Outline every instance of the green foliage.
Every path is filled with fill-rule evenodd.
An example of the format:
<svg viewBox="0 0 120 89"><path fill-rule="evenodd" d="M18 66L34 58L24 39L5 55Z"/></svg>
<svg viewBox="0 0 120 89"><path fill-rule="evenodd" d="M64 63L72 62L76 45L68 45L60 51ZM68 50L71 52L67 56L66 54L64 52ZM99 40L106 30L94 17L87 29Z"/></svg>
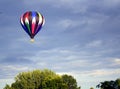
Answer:
<svg viewBox="0 0 120 89"><path fill-rule="evenodd" d="M90 89L94 89L92 86Z"/></svg>
<svg viewBox="0 0 120 89"><path fill-rule="evenodd" d="M15 78L15 82L10 85L12 86L6 85L4 89L79 89L81 88L77 88L77 83L75 79L71 76L65 75L61 75L63 76L58 75L54 72L50 70L47 69L43 70L36 70L25 72L19 73Z"/></svg>
<svg viewBox="0 0 120 89"><path fill-rule="evenodd" d="M67 85L68 89L77 89L77 83L75 79L70 75L62 75L63 84L64 83Z"/></svg>
<svg viewBox="0 0 120 89"><path fill-rule="evenodd" d="M102 82L96 86L99 88L104 89L120 89L120 79L118 79L114 81L106 81Z"/></svg>
<svg viewBox="0 0 120 89"><path fill-rule="evenodd" d="M10 89L10 87L7 83L6 86L5 85L4 89Z"/></svg>

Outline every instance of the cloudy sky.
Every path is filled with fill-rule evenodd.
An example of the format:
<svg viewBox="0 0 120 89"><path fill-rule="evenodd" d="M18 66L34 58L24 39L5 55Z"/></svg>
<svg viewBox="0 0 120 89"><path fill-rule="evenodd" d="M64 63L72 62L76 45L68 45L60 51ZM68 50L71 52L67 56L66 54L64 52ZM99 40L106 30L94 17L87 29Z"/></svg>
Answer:
<svg viewBox="0 0 120 89"><path fill-rule="evenodd" d="M25 71L36 69L43 69L45 68L53 70L57 73L62 74L66 73L74 76L77 80L79 86L83 89L88 89L91 87L95 88L97 84L102 81L107 80L114 80L120 77L120 0L63 0L0 0L0 58L0 89L3 89L6 83L10 84L14 81L14 77L19 73ZM20 16L27 11L37 11L43 14L45 18L45 24L41 31L36 35L34 43L31 43L28 35L24 31L20 24Z"/></svg>

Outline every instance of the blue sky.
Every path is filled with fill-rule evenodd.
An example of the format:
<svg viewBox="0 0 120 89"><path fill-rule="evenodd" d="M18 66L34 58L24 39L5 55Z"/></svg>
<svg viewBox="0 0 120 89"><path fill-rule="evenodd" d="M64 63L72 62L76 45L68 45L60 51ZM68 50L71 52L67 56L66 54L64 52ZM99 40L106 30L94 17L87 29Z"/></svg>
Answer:
<svg viewBox="0 0 120 89"><path fill-rule="evenodd" d="M114 80L120 77L120 44L120 0L74 0L18 0L0 0L0 14L1 18L0 23L0 52L0 89L3 89L6 83L10 84L14 81L14 77L19 73L25 71L36 69L42 69L46 68L54 71L59 74L63 74L66 73L74 76L77 80L79 86L83 89L89 89L90 87L94 87L102 81L107 80ZM20 16L27 11L37 11L43 14L45 18L45 24L41 31L36 35L34 43L31 43L28 35L24 31L20 24Z"/></svg>

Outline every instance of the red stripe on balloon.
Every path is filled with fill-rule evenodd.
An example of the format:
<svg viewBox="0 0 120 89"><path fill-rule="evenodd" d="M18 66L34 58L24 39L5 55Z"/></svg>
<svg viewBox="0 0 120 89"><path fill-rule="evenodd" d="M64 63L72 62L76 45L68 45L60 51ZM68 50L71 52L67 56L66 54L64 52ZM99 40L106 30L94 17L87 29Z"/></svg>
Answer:
<svg viewBox="0 0 120 89"><path fill-rule="evenodd" d="M28 11L25 15L25 20L26 18L29 19L29 14Z"/></svg>
<svg viewBox="0 0 120 89"><path fill-rule="evenodd" d="M35 27L35 23L32 23L32 34L34 34Z"/></svg>

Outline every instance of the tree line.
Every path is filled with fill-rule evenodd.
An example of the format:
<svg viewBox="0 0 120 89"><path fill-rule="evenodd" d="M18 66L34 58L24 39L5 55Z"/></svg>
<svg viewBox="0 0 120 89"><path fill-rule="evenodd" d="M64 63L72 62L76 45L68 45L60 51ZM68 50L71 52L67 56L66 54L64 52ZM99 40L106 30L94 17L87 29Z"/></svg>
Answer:
<svg viewBox="0 0 120 89"><path fill-rule="evenodd" d="M81 89L81 87L77 85L77 81L76 80L73 76L65 74L61 75L59 75L52 71L47 69L43 69L45 70L36 70L25 72L19 73L15 78L15 83L14 81L11 85L5 84L7 85L3 88L6 89ZM116 79L115 81L111 80L112 81L107 81L101 82L95 87L102 89L120 89L120 79ZM94 89L92 86L90 89Z"/></svg>

